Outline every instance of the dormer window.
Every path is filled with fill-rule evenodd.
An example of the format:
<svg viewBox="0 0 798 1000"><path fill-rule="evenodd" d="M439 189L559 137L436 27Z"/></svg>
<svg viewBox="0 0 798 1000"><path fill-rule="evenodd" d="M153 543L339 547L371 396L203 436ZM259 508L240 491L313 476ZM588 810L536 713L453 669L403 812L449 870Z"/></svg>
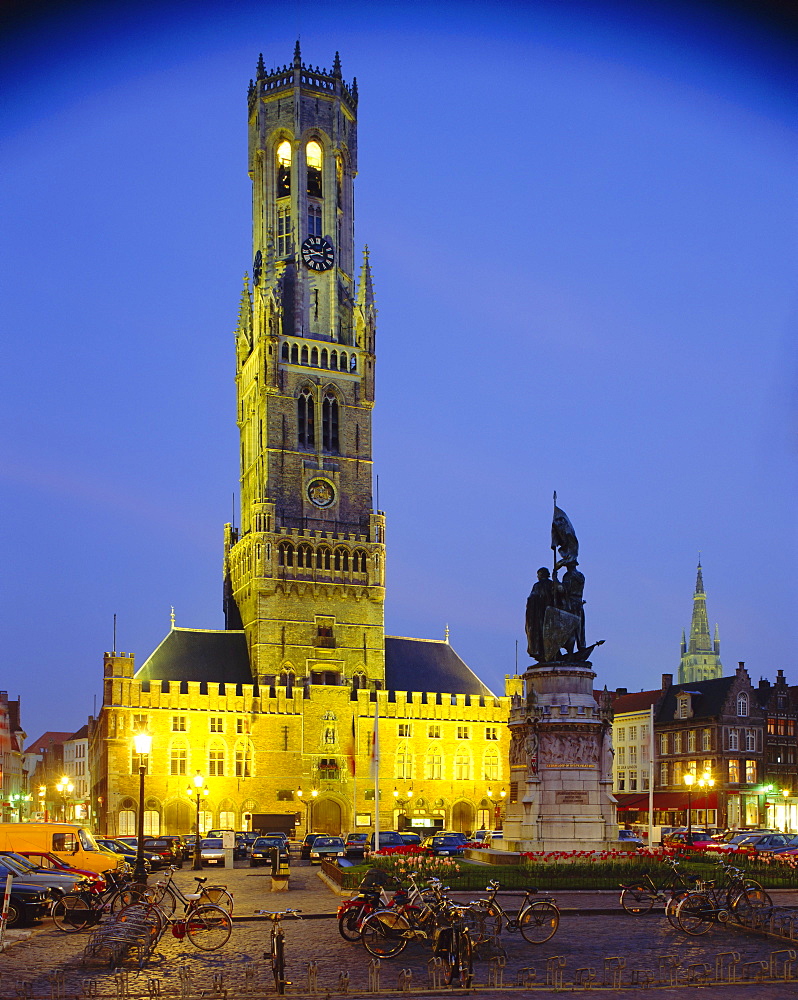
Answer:
<svg viewBox="0 0 798 1000"><path fill-rule="evenodd" d="M276 152L277 166L277 177L276 194L278 198L289 197L291 192L291 179L292 149L290 141L285 140L278 145Z"/></svg>
<svg viewBox="0 0 798 1000"><path fill-rule="evenodd" d="M312 197L322 198L322 149L319 143L315 141L309 141L306 147L307 185L307 194Z"/></svg>
<svg viewBox="0 0 798 1000"><path fill-rule="evenodd" d="M691 717L691 700L689 694L680 694L677 698L677 713L676 717L679 719L687 719Z"/></svg>

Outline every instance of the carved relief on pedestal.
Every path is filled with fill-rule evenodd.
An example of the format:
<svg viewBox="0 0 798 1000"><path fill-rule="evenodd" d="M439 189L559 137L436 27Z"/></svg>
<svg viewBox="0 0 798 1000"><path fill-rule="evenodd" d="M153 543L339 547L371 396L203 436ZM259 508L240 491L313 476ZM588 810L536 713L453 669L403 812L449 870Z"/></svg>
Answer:
<svg viewBox="0 0 798 1000"><path fill-rule="evenodd" d="M529 776L534 776L538 774L538 761L539 741L537 733L534 729L530 728L527 732L524 748L527 762L527 772Z"/></svg>
<svg viewBox="0 0 798 1000"><path fill-rule="evenodd" d="M541 749L541 763L544 768L599 768L599 734L595 732L568 732L559 731L543 733Z"/></svg>
<svg viewBox="0 0 798 1000"><path fill-rule="evenodd" d="M509 764L511 768L525 765L525 761L523 751L523 743L522 728L513 728L509 749Z"/></svg>

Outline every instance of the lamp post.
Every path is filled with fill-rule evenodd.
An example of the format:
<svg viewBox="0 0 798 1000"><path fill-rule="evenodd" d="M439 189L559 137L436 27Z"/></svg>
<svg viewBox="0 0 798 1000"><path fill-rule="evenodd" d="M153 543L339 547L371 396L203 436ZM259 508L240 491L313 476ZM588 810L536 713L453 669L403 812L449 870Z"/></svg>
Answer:
<svg viewBox="0 0 798 1000"><path fill-rule="evenodd" d="M152 740L151 734L144 729L134 733L133 740L135 751L139 758L139 805L137 821L137 851L133 874L135 882L145 886L147 882L147 873L145 865L143 842L144 838L144 778L147 767L145 760L151 752Z"/></svg>
<svg viewBox="0 0 798 1000"><path fill-rule="evenodd" d="M693 843L692 834L691 801L692 791L692 786L695 781L695 777L692 773L688 772L683 779L687 787L688 798L687 813L687 824L686 845L691 847Z"/></svg>
<svg viewBox="0 0 798 1000"><path fill-rule="evenodd" d="M397 806L400 811L400 815L399 819L404 820L403 824L398 823L399 829L401 830L406 828L407 824L407 812L406 808L407 804L412 798L412 789L408 790L405 796L400 795L398 790L395 786L393 793Z"/></svg>
<svg viewBox="0 0 798 1000"><path fill-rule="evenodd" d="M312 832L312 824L313 812L312 814L313 803L318 795L318 790L314 788L311 790L309 799L305 799L304 796L303 789L300 787L296 793L305 806L306 810L306 834Z"/></svg>
<svg viewBox="0 0 798 1000"><path fill-rule="evenodd" d="M785 835L788 831L788 809L787 800L790 794L790 790L785 788L786 789L782 789L782 793L784 801L784 829Z"/></svg>
<svg viewBox="0 0 798 1000"><path fill-rule="evenodd" d="M186 790L190 798L194 793L196 797L196 826L194 852L192 870L202 870L200 835L200 804L203 798L209 794L209 790L205 785L205 780L198 770L192 780L193 788L191 786Z"/></svg>
<svg viewBox="0 0 798 1000"><path fill-rule="evenodd" d="M507 793L504 787L499 791L497 800L494 803L494 792L491 786L489 786L486 793L489 800L493 805L493 829L502 829L502 821L503 803Z"/></svg>
<svg viewBox="0 0 798 1000"><path fill-rule="evenodd" d="M40 785L38 793L39 799L39 810L42 815L43 822L48 822L48 814L46 806L46 791L47 793L46 785Z"/></svg>
<svg viewBox="0 0 798 1000"><path fill-rule="evenodd" d="M68 797L73 792L74 788L67 775L63 775L56 787L57 791L62 795L62 822L67 822L67 803Z"/></svg>
<svg viewBox="0 0 798 1000"><path fill-rule="evenodd" d="M715 785L715 780L709 772L705 772L698 780L699 787L706 790L705 795L705 825L708 826L708 812L709 790Z"/></svg>
<svg viewBox="0 0 798 1000"><path fill-rule="evenodd" d="M10 800L12 808L16 808L18 815L18 819L17 821L21 823L23 819L22 815L23 811L24 803L29 803L31 800L31 795L22 793L12 793L10 796Z"/></svg>

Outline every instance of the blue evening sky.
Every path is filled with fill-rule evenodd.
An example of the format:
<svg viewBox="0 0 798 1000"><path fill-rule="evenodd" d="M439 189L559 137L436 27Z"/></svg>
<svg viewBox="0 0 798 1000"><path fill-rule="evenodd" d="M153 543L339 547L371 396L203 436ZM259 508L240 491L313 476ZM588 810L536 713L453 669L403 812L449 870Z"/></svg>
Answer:
<svg viewBox="0 0 798 1000"><path fill-rule="evenodd" d="M118 646L142 662L168 630L171 604L181 627L221 628L221 542L237 482L233 336L242 279L250 261L250 186L246 171L246 89L261 50L268 69L289 62L299 34L304 62L328 68L339 49L346 81L356 75L360 89L356 238L370 247L379 312L375 468L388 525L388 634L441 638L448 622L453 646L496 692L524 656L523 609L538 566L548 565L552 490L578 530L589 641L607 640L594 659L598 686L652 687L678 666L680 631L689 625L698 552L702 554L711 623L719 622L726 670L745 660L754 681L781 668L796 684L796 51L783 23L754 16L751 5L598 2L380 3L238 2L20 4L3 34L0 77L0 268L3 635L1 687L23 700L23 724L32 740L46 729L77 730L100 699L102 652L112 647L112 615L118 614Z"/></svg>

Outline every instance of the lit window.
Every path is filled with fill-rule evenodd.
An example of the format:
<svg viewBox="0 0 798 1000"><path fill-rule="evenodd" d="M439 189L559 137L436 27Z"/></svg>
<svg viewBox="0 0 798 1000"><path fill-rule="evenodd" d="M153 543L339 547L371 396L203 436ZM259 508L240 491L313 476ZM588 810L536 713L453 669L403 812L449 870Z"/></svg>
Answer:
<svg viewBox="0 0 798 1000"><path fill-rule="evenodd" d="M753 784L757 783L757 763L753 760L746 760L746 783Z"/></svg>
<svg viewBox="0 0 798 1000"><path fill-rule="evenodd" d="M498 736L497 727L486 727L485 734L485 740L498 741Z"/></svg>
<svg viewBox="0 0 798 1000"><path fill-rule="evenodd" d="M688 747L688 752L693 753L696 751L696 731L692 730L688 732L688 741L687 739Z"/></svg>
<svg viewBox="0 0 798 1000"><path fill-rule="evenodd" d="M220 716L211 716L209 721L210 731L212 733L223 733L223 718Z"/></svg>
<svg viewBox="0 0 798 1000"><path fill-rule="evenodd" d="M186 716L172 716L172 732L186 732Z"/></svg>
<svg viewBox="0 0 798 1000"><path fill-rule="evenodd" d="M236 721L236 732L239 734L249 734L249 722L247 719L239 718Z"/></svg>
<svg viewBox="0 0 798 1000"><path fill-rule="evenodd" d="M484 780L491 781L499 781L499 760L498 753L494 750L490 750L485 753L484 764Z"/></svg>
<svg viewBox="0 0 798 1000"><path fill-rule="evenodd" d="M437 739L441 738L441 729L440 725L435 724L431 724L428 728L428 737Z"/></svg>
<svg viewBox="0 0 798 1000"><path fill-rule="evenodd" d="M439 780L442 776L442 755L438 753L427 754L425 768L425 776L427 780Z"/></svg>
<svg viewBox="0 0 798 1000"><path fill-rule="evenodd" d="M454 764L454 780L470 780L471 776L470 759L466 754L456 754Z"/></svg>
<svg viewBox="0 0 798 1000"><path fill-rule="evenodd" d="M172 748L170 755L170 775L187 775L187 750L184 748Z"/></svg>
<svg viewBox="0 0 798 1000"><path fill-rule="evenodd" d="M702 751L707 751L711 750L711 729L704 729L702 732Z"/></svg>
<svg viewBox="0 0 798 1000"><path fill-rule="evenodd" d="M209 767L208 772L210 776L214 777L224 776L224 749L214 748L209 751Z"/></svg>
<svg viewBox="0 0 798 1000"><path fill-rule="evenodd" d="M457 739L469 739L470 735L469 726L457 726Z"/></svg>
<svg viewBox="0 0 798 1000"><path fill-rule="evenodd" d="M322 197L322 149L319 143L315 141L309 141L306 147L307 183L307 194L313 197Z"/></svg>
<svg viewBox="0 0 798 1000"><path fill-rule="evenodd" d="M401 747L397 753L396 762L396 779L409 780L412 778L412 756L407 747Z"/></svg>
<svg viewBox="0 0 798 1000"><path fill-rule="evenodd" d="M411 736L411 724L400 723L398 726L398 738L407 738Z"/></svg>
<svg viewBox="0 0 798 1000"><path fill-rule="evenodd" d="M276 151L277 167L277 198L290 196L290 186L292 155L292 148L290 143L286 140L279 144Z"/></svg>

